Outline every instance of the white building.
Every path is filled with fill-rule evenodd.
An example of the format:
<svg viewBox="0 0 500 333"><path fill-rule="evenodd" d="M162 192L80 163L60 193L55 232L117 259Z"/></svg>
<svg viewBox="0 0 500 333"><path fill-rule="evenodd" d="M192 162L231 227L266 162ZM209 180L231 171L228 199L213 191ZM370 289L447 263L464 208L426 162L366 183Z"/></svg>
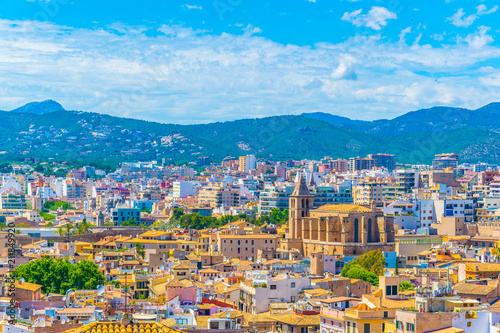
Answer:
<svg viewBox="0 0 500 333"><path fill-rule="evenodd" d="M185 198L189 196L193 196L196 195L196 190L191 182L185 181L177 181L173 183L173 192L172 197L177 198Z"/></svg>
<svg viewBox="0 0 500 333"><path fill-rule="evenodd" d="M44 199L55 198L53 199L57 198L57 193L50 187L38 187L36 191L36 197L42 198Z"/></svg>
<svg viewBox="0 0 500 333"><path fill-rule="evenodd" d="M310 281L308 277L292 277L287 273L273 278L268 277L265 284L259 284L259 286L249 285L242 282L240 286L241 295L239 307L240 310L255 314L269 311L271 302L280 302L293 303L298 301L300 292L305 288L310 286Z"/></svg>
<svg viewBox="0 0 500 333"><path fill-rule="evenodd" d="M420 223L418 222L416 217L414 213L415 205L412 203L400 200L393 202L389 204L384 204L383 213L384 211L384 216L394 216L394 224L405 230L414 230L420 227Z"/></svg>

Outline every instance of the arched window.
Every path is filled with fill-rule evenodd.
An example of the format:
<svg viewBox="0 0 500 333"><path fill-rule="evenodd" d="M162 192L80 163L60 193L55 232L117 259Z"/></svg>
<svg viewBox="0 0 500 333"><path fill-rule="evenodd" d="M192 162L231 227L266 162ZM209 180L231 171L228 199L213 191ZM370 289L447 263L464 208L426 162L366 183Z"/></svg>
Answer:
<svg viewBox="0 0 500 333"><path fill-rule="evenodd" d="M372 221L369 217L368 222L368 226L367 230L368 234L368 238L367 241L370 242L372 241Z"/></svg>
<svg viewBox="0 0 500 333"><path fill-rule="evenodd" d="M354 241L355 243L359 242L359 236L358 238L359 228L359 222L357 218L354 221Z"/></svg>

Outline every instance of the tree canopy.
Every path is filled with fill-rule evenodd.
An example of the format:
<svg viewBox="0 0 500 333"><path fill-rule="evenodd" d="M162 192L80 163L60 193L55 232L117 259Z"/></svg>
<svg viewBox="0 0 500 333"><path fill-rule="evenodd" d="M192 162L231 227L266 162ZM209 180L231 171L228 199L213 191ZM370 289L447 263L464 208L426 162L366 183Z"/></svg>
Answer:
<svg viewBox="0 0 500 333"><path fill-rule="evenodd" d="M415 285L407 281L402 281L399 285L399 291L402 292L402 291L415 290Z"/></svg>
<svg viewBox="0 0 500 333"><path fill-rule="evenodd" d="M56 210L60 207L62 207L63 210L74 209L68 202L60 201L48 201L44 203L44 210L50 211L54 211Z"/></svg>
<svg viewBox="0 0 500 333"><path fill-rule="evenodd" d="M345 265L340 275L351 278L357 278L378 285L378 277L384 273L385 267L385 258L382 252L374 250L360 256L354 259Z"/></svg>
<svg viewBox="0 0 500 333"><path fill-rule="evenodd" d="M96 264L90 261L83 260L73 265L70 261L59 258L57 259L47 256L43 258L31 261L24 265L19 266L11 273L14 278L18 279L23 278L26 282L38 284L42 285L42 293L47 293L51 292L55 293L64 294L69 289L95 289L99 284L103 284L106 279Z"/></svg>

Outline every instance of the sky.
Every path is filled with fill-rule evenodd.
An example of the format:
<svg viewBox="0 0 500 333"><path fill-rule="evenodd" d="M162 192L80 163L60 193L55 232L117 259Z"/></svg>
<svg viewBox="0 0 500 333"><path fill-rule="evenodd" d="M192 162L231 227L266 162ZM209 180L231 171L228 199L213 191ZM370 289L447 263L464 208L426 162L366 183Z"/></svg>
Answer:
<svg viewBox="0 0 500 333"><path fill-rule="evenodd" d="M500 10L495 0L433 0L429 1L399 0L252 0L145 0L141 1L121 0L2 0L0 4L0 110L10 110L29 102L54 99L70 110L80 110L167 123L190 124L310 112L325 112L357 119L370 120L396 117L410 111L440 105L475 109L492 102L500 102Z"/></svg>

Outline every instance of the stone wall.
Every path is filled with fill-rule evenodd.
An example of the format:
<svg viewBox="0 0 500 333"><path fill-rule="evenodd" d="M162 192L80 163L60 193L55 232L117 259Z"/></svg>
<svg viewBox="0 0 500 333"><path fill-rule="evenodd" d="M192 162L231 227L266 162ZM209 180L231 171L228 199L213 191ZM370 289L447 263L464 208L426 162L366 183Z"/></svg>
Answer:
<svg viewBox="0 0 500 333"><path fill-rule="evenodd" d="M73 242L79 241L86 242L96 242L105 237L110 236L115 236L119 235L123 236L134 237L145 232L144 230L136 229L105 229L91 234L70 236L70 241ZM68 237L64 236L38 237L27 237L23 235L20 237L16 237L16 245L21 246L29 244L42 240L51 240L55 242L67 242Z"/></svg>

